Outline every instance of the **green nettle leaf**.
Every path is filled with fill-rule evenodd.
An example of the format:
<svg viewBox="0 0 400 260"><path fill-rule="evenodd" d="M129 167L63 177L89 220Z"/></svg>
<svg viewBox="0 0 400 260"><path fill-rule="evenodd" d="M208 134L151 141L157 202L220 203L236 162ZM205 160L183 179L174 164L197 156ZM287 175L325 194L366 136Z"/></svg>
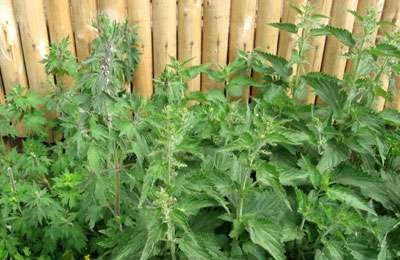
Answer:
<svg viewBox="0 0 400 260"><path fill-rule="evenodd" d="M166 231L165 225L161 223L160 222L159 224L157 219L153 217L151 221L153 222L149 224L148 229L147 239L145 245L141 254L140 260L144 260L148 259L153 256L155 246L156 246L163 237Z"/></svg>
<svg viewBox="0 0 400 260"><path fill-rule="evenodd" d="M179 248L183 251L188 258L188 259L193 258L201 260L207 260L211 259L210 256L201 246L192 236L188 236L180 240L179 244Z"/></svg>
<svg viewBox="0 0 400 260"><path fill-rule="evenodd" d="M314 36L333 36L338 39L338 40L344 44L349 47L354 47L356 43L356 42L351 33L351 32L345 29L334 27L330 25L326 25L321 27L312 29L311 31L311 35Z"/></svg>
<svg viewBox="0 0 400 260"><path fill-rule="evenodd" d="M317 253L315 259L321 260L325 259L332 260L343 260L345 259L343 253L343 248L337 241L333 241L325 240L323 242L325 246L322 251L317 251Z"/></svg>
<svg viewBox="0 0 400 260"><path fill-rule="evenodd" d="M375 46L371 48L370 48L369 52L373 55L379 57L381 56L386 57L400 58L400 49L393 45L386 43L380 43Z"/></svg>
<svg viewBox="0 0 400 260"><path fill-rule="evenodd" d="M335 110L339 110L341 108L344 101L344 94L340 88L340 80L335 77L330 76L326 74L317 72L312 72L305 75L304 78L308 84L312 87L318 96L331 107Z"/></svg>
<svg viewBox="0 0 400 260"><path fill-rule="evenodd" d="M374 215L377 215L375 211L372 206L371 206L358 195L350 189L338 186L333 186L328 189L327 194L331 199L340 201L356 209L359 209L365 211Z"/></svg>
<svg viewBox="0 0 400 260"><path fill-rule="evenodd" d="M325 172L329 170L331 170L337 166L342 162L348 159L348 156L346 152L345 148L332 143L329 143L323 153L321 158L317 166L317 167L320 172Z"/></svg>
<svg viewBox="0 0 400 260"><path fill-rule="evenodd" d="M396 111L390 109L386 109L379 113L379 114L381 118L387 122L396 126L400 126L400 113L399 113Z"/></svg>
<svg viewBox="0 0 400 260"><path fill-rule="evenodd" d="M279 23L269 23L268 25L272 26L280 30L292 33L296 33L298 32L298 28L295 24L289 23L281 22Z"/></svg>
<svg viewBox="0 0 400 260"><path fill-rule="evenodd" d="M97 170L101 169L102 165L102 154L99 148L95 143L91 143L89 146L87 153L88 164L89 168L93 170Z"/></svg>
<svg viewBox="0 0 400 260"><path fill-rule="evenodd" d="M285 79L289 77L292 73L293 71L288 61L281 57L272 54L259 51L255 50L256 55L260 56L267 61L271 63L272 69L280 76Z"/></svg>
<svg viewBox="0 0 400 260"><path fill-rule="evenodd" d="M281 244L280 234L276 226L264 220L253 218L249 218L247 221L246 230L249 232L251 240L265 249L275 259L282 260L286 259L285 255L285 251L282 242Z"/></svg>

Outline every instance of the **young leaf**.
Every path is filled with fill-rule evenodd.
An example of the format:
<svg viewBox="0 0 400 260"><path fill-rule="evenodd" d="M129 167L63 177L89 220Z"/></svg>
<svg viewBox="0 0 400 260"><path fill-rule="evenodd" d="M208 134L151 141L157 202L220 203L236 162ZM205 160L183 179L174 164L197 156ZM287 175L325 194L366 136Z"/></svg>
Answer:
<svg viewBox="0 0 400 260"><path fill-rule="evenodd" d="M350 189L347 189L343 187L337 186L333 186L328 189L327 194L331 199L341 201L354 208L357 209L363 210L376 216L377 215L374 209L366 202L357 195Z"/></svg>
<svg viewBox="0 0 400 260"><path fill-rule="evenodd" d="M298 29L296 25L291 23L279 22L281 23L269 23L269 25L274 27L280 30L282 30L291 33L297 33L298 31Z"/></svg>
<svg viewBox="0 0 400 260"><path fill-rule="evenodd" d="M345 29L335 27L328 25L326 25L321 27L317 28L311 30L311 36L333 36L335 37L341 42L345 45L349 47L354 47L356 43L356 42L351 33L351 32Z"/></svg>
<svg viewBox="0 0 400 260"><path fill-rule="evenodd" d="M340 82L336 77L333 77L323 73L316 72L312 72L303 76L306 81L315 91L318 96L335 110L339 110L341 108L345 98L339 86Z"/></svg>
<svg viewBox="0 0 400 260"><path fill-rule="evenodd" d="M249 218L247 222L246 229L250 235L250 239L255 243L259 245L269 252L274 259L278 260L282 260L286 259L285 254L285 250L283 245L280 240L280 235L277 229L277 227L270 223L265 220L261 220L256 218Z"/></svg>

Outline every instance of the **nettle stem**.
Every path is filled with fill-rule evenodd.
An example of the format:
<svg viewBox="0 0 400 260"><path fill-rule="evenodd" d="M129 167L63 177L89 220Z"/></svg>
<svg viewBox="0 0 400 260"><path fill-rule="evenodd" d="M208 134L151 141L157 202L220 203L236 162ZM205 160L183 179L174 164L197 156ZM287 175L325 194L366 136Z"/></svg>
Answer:
<svg viewBox="0 0 400 260"><path fill-rule="evenodd" d="M115 194L114 209L116 216L120 217L120 205L121 187L121 183L120 168L118 165L115 171Z"/></svg>

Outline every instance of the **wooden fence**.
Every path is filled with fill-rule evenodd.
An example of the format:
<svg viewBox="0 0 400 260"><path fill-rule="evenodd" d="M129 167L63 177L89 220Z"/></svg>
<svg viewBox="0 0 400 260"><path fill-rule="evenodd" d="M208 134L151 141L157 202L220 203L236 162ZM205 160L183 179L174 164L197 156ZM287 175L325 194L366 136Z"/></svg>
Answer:
<svg viewBox="0 0 400 260"><path fill-rule="evenodd" d="M51 90L41 61L48 51L49 43L58 41L67 36L71 39L71 51L81 60L88 56L91 40L97 35L90 23L98 13L105 13L119 21L126 19L137 26L140 39L141 61L133 80L133 90L145 97L150 97L153 92L152 79L161 73L172 55L181 60L192 58L190 64L225 64L233 59L238 50L249 50L258 47L288 59L295 41L295 36L268 26L267 23L283 21L296 23L296 14L289 5L304 5L307 0L121 0L0 0L0 102L4 101L5 94L16 84L31 88L43 94ZM400 25L400 0L308 0L315 5L317 12L331 16L330 23L335 26L342 27L355 32L360 30L353 16L345 10L356 10L362 14L368 8L374 7L380 12L382 20L388 20ZM312 41L313 48L307 55L311 62L307 67L307 71L322 71L342 77L346 69L346 61L342 55L347 49L332 37L318 37ZM206 90L210 88L220 87L205 76L191 81L188 87L192 90ZM377 108L381 109L385 106L400 109L400 98L396 97L393 102L385 104L384 100L380 100ZM314 96L310 92L306 102L314 103ZM388 87L388 79L383 86ZM377 34L385 33L380 30Z"/></svg>

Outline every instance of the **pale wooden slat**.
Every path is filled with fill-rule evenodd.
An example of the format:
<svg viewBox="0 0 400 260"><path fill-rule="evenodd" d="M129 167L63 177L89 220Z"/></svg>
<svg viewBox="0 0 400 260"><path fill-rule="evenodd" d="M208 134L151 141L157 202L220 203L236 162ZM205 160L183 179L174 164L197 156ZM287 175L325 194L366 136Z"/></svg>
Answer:
<svg viewBox="0 0 400 260"><path fill-rule="evenodd" d="M72 27L70 8L69 0L56 0L58 1L50 0L45 0L44 2L48 25L50 36L50 42L58 42L64 38L68 37L71 43L69 46L69 49L74 56L75 54L74 39Z"/></svg>
<svg viewBox="0 0 400 260"><path fill-rule="evenodd" d="M40 62L47 55L49 46L48 34L46 25L44 9L42 0L15 0L14 5L16 9L17 19L20 31L24 57L30 89L34 90L41 95L45 95L51 91L50 83L47 81L51 79L46 75L44 65Z"/></svg>
<svg viewBox="0 0 400 260"><path fill-rule="evenodd" d="M125 0L98 0L99 11L104 14L108 16L112 19L118 21L116 22L121 22L125 20L127 17L127 4Z"/></svg>
<svg viewBox="0 0 400 260"><path fill-rule="evenodd" d="M384 34L400 27L400 1L396 0L386 0L385 3L382 15L381 20L385 21L389 21L393 23L396 27L387 26L383 27L378 31L379 35L384 35ZM386 108L396 109L396 110L400 111L400 77L394 75L394 85L392 90L393 92L393 100L385 102L384 98L378 98L377 103L376 101L375 108L379 110L383 109L383 105ZM382 80L383 81L382 88L386 90L389 88L389 76L385 75Z"/></svg>
<svg viewBox="0 0 400 260"><path fill-rule="evenodd" d="M279 38L278 55L288 60L290 59L292 49L296 47L296 43L298 36L303 32L299 31L298 35L281 30L279 33ZM284 1L283 10L281 21L289 23L297 24L299 20L297 12L295 12L291 6L292 5L296 7L300 8L306 4L307 0L294 0L292 1ZM296 71L296 68L293 69Z"/></svg>
<svg viewBox="0 0 400 260"><path fill-rule="evenodd" d="M56 0L58 1L50 0L45 0L44 2L50 36L50 41L53 43L58 43L64 38L68 37L69 41L69 50L71 54L75 56L75 43L72 28L71 16L70 11L70 5L69 0ZM56 82L62 82L65 86L69 87L73 86L74 82L71 77L63 76L65 77L58 77Z"/></svg>
<svg viewBox="0 0 400 260"><path fill-rule="evenodd" d="M166 65L170 63L170 57L177 57L177 6L176 1L172 0L167 1L163 0L152 0L153 20L153 38L154 76L157 77L164 71Z"/></svg>
<svg viewBox="0 0 400 260"><path fill-rule="evenodd" d="M310 72L314 71L319 72L321 68L324 51L324 48L326 40L326 36L321 36L317 37L313 37L310 41L311 49L306 52L305 58L309 63L304 65L304 72ZM329 16L331 11L332 3L333 0L310 0L310 4L312 4L315 8L315 13L326 15L324 16ZM312 88L308 88L306 98L304 101L307 104L314 104L315 100L315 94L312 90ZM330 19L323 19L319 22L322 24L328 24Z"/></svg>
<svg viewBox="0 0 400 260"><path fill-rule="evenodd" d="M257 17L255 37L255 47L263 50L269 53L277 54L278 47L279 33L279 29L272 27L269 23L279 23L282 15L283 5L283 0L259 0L258 3ZM257 90L253 87L251 92L252 96L257 96ZM257 73L254 73L254 77L259 80L261 79L261 75Z"/></svg>
<svg viewBox="0 0 400 260"><path fill-rule="evenodd" d="M229 62L232 62L235 58L239 50L249 51L253 49L254 43L254 30L257 2L256 0L232 0L231 5L230 31L229 40ZM243 101L247 102L249 95L249 86L245 86L243 90Z"/></svg>
<svg viewBox="0 0 400 260"><path fill-rule="evenodd" d="M214 68L218 65L226 65L227 61L228 47L229 23L230 17L230 0L205 0L204 3L203 28L202 55L202 64L209 64ZM221 84L218 84L214 81L209 79L209 78L203 74L201 88L203 92L213 88L223 89L225 87Z"/></svg>
<svg viewBox="0 0 400 260"><path fill-rule="evenodd" d="M349 49L332 36L328 36L326 42L325 46L325 50L322 67L322 71L329 74L342 78L344 74L346 63L346 58L342 55ZM340 1L333 1L332 9L331 14L331 19L330 23L332 26L344 28L350 31L352 31L355 18L351 13L347 12L347 10L356 10L357 6L357 0L342 0Z"/></svg>
<svg viewBox="0 0 400 260"><path fill-rule="evenodd" d="M394 109L398 111L400 111L400 77L396 76L395 76L394 80L393 93L393 100L391 101L387 101L385 104L385 108L389 108Z"/></svg>
<svg viewBox="0 0 400 260"><path fill-rule="evenodd" d="M22 49L15 14L11 0L0 0L0 66L2 73L2 77L4 85L4 89L7 93L14 85L20 85L24 87L28 87Z"/></svg>
<svg viewBox="0 0 400 260"><path fill-rule="evenodd" d="M255 42L255 47L258 47L269 53L276 54L278 48L279 30L267 24L270 23L275 23L279 22L282 14L283 4L283 0L258 0L258 13L256 29Z"/></svg>
<svg viewBox="0 0 400 260"><path fill-rule="evenodd" d="M73 29L75 36L76 53L79 61L81 61L88 57L90 52L90 43L95 38L96 32L92 25L92 23L96 17L96 11L97 13L96 4L96 0L71 0L71 13Z"/></svg>
<svg viewBox="0 0 400 260"><path fill-rule="evenodd" d="M202 0L180 0L178 4L179 4L178 18L178 57L180 61L186 61L189 59L191 59L188 65L194 66L195 65L199 65L201 62L201 42L202 4ZM189 82L188 83L188 91L200 91L200 76L199 76Z"/></svg>
<svg viewBox="0 0 400 260"><path fill-rule="evenodd" d="M136 26L139 39L139 46L141 54L139 63L133 77L133 88L136 93L141 96L146 98L150 98L153 93L152 79L153 75L152 62L152 47L151 24L151 0L128 0L128 19L130 23Z"/></svg>

